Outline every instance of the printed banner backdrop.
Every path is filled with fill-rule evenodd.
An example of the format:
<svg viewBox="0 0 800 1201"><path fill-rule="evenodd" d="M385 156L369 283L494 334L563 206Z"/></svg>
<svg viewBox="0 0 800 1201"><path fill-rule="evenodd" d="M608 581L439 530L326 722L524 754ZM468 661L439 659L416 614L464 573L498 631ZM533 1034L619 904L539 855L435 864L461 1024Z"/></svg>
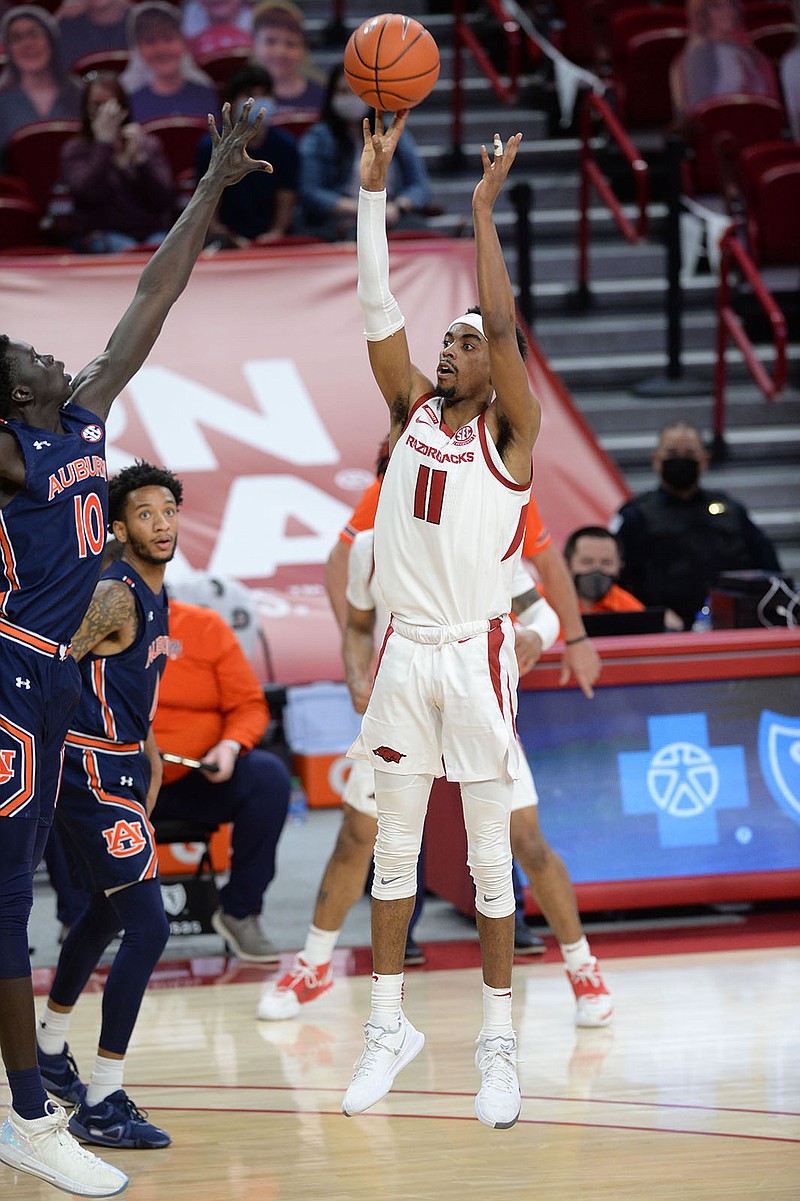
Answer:
<svg viewBox="0 0 800 1201"><path fill-rule="evenodd" d="M342 678L338 638L323 589L323 566L337 535L371 476L376 449L388 426L386 409L370 373L357 300L355 248L348 246L275 249L256 256L208 258L197 265L186 291L172 311L149 359L116 402L109 423L109 468L112 473L138 457L165 464L182 476L186 490L176 573L198 570L238 578L259 590L261 615L270 653L263 675L285 683ZM110 259L83 261L44 259L23 266L9 260L0 267L0 329L62 359L73 374L102 350L135 291L142 263ZM578 524L607 520L626 496L619 475L597 447L560 384L534 347L529 370L544 411L543 426L535 457L535 495L558 544ZM477 301L473 242L426 240L392 245L392 286L406 317L409 342L416 364L433 376L442 336L450 322Z"/></svg>

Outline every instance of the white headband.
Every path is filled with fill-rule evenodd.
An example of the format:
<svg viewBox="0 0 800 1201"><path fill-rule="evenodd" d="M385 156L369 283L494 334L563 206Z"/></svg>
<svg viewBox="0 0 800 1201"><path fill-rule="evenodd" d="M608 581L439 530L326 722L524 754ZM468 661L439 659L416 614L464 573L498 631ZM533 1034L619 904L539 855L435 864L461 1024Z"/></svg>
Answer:
<svg viewBox="0 0 800 1201"><path fill-rule="evenodd" d="M465 324L471 327L475 330L486 340L481 314L467 313L454 320L448 328L449 333L455 326L461 324Z"/></svg>

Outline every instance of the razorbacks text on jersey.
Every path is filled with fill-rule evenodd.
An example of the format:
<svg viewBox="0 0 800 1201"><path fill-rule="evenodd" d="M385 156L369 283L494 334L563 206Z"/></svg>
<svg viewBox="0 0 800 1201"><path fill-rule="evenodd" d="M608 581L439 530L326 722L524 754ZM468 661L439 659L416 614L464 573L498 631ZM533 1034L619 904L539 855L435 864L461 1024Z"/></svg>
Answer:
<svg viewBox="0 0 800 1201"><path fill-rule="evenodd" d="M102 580L119 579L130 588L136 603L139 628L132 644L120 653L103 657L88 653L79 664L83 682L81 696L67 740L72 745L77 735L87 736L108 742L127 743L143 742L147 735L157 703L159 683L167 662L169 648L168 603L165 588L156 595L129 564L121 560L110 565L103 573Z"/></svg>
<svg viewBox="0 0 800 1201"><path fill-rule="evenodd" d="M68 644L83 619L99 575L106 533L108 487L105 454L105 426L97 416L70 403L59 412L64 433L42 430L11 419L3 424L16 438L25 462L25 485L0 512L0 635L51 655L53 645Z"/></svg>
<svg viewBox="0 0 800 1201"><path fill-rule="evenodd" d="M417 401L393 450L383 483L376 516L374 551L377 582L392 614L411 625L446 626L489 619L509 613L512 581L525 530L531 483L518 484L509 474L487 430L484 412L454 432L442 419L443 398L426 395Z"/></svg>

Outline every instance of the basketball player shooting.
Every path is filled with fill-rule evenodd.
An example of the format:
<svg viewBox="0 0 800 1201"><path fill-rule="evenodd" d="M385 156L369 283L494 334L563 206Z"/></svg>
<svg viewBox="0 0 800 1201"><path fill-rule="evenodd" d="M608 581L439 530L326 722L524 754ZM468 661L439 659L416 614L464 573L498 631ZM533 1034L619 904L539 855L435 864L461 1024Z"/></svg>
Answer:
<svg viewBox="0 0 800 1201"><path fill-rule="evenodd" d="M424 1040L402 1011L404 947L416 888L416 865L430 790L444 763L448 778L460 782L471 874L474 879L483 976L483 1020L475 1061L482 1080L474 1104L479 1120L490 1127L513 1127L521 1111L511 993L514 911L509 823L514 782L520 770L514 723L518 674L510 619L511 583L521 544L532 478L532 450L540 427L540 412L519 349L513 296L492 213L517 154L521 133L481 151L483 174L473 193L479 309L454 318L445 331L434 384L411 361L401 310L390 290L385 219L387 170L409 114L401 110L386 132L377 112L374 136L365 121L358 217L358 290L373 375L389 407L391 456L377 510L374 547L376 578L392 616L361 733L349 754L374 765L378 815L372 912L373 979L371 1012L365 1027L365 1044L342 1104L346 1115L361 1113L387 1094L397 1073L421 1051Z"/></svg>
<svg viewBox="0 0 800 1201"><path fill-rule="evenodd" d="M99 1197L121 1192L129 1182L124 1174L83 1149L67 1130L66 1110L47 1098L37 1063L35 1021L27 927L32 901L32 881L52 823L64 740L80 691L80 673L70 654L70 641L82 621L99 577L107 516L107 494L104 423L112 403L146 359L171 308L187 284L223 190L252 171L272 171L270 164L248 158L246 146L258 133L263 116L250 124L251 99L234 125L225 104L220 133L209 116L212 151L209 167L182 215L144 268L134 297L103 351L72 379L54 356L39 354L30 344L0 335L0 627L4 668L0 681L0 1047L11 1092L11 1111L0 1129L0 1161L76 1195Z"/></svg>

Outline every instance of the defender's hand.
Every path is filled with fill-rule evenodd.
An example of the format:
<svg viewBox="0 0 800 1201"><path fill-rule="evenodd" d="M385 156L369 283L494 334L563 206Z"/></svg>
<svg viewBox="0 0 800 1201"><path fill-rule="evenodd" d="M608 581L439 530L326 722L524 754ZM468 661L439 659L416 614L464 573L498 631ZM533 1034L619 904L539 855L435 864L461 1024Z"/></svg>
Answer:
<svg viewBox="0 0 800 1201"><path fill-rule="evenodd" d="M257 135L264 120L264 109L260 110L255 120L251 122L248 117L255 101L251 98L245 102L241 113L234 125L231 120L231 108L229 102L224 104L222 110L222 130L218 131L213 115L208 117L208 126L212 144L212 155L207 173L225 186L235 183L253 171L273 172L273 166L266 161L251 159L246 151L247 144Z"/></svg>
<svg viewBox="0 0 800 1201"><path fill-rule="evenodd" d="M510 137L504 147L499 134L494 135L493 152L491 159L484 144L480 147L484 175L477 185L473 194L473 208L480 207L492 208L505 182L516 156L523 134L519 133Z"/></svg>

